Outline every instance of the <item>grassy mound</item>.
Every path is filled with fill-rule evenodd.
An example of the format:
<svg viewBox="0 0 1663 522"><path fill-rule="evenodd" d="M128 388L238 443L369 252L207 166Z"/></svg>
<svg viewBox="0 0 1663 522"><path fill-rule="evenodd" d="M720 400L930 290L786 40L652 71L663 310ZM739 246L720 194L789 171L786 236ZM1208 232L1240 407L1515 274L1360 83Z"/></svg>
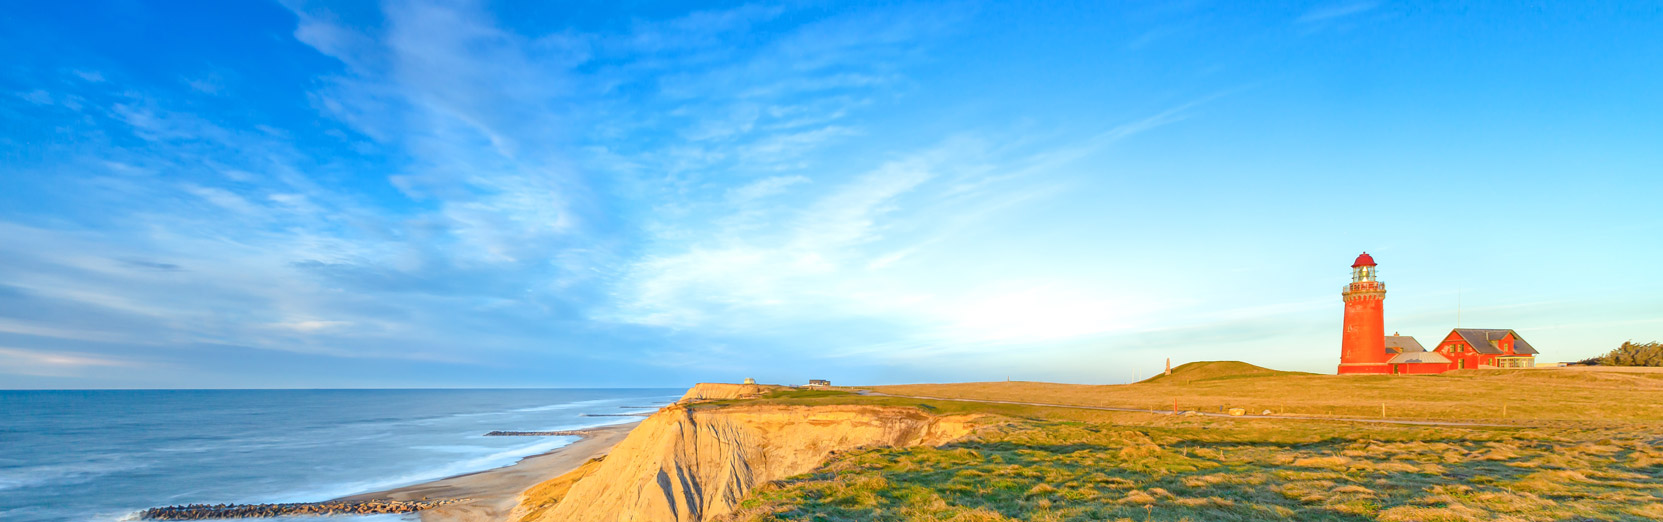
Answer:
<svg viewBox="0 0 1663 522"><path fill-rule="evenodd" d="M1172 369L1172 375L1158 375L1139 382L1141 383L1186 382L1184 383L1230 379L1295 375L1312 375L1307 373L1274 370L1238 361L1203 361L1187 363Z"/></svg>

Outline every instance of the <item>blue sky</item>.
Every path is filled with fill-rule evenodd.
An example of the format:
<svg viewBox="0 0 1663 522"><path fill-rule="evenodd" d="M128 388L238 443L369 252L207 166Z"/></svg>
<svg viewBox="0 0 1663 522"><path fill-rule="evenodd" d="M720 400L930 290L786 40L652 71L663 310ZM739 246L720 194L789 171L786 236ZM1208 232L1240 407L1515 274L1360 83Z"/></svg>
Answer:
<svg viewBox="0 0 1663 522"><path fill-rule="evenodd" d="M673 386L708 380L865 383L1018 379L1112 384L1151 374L1165 360L1237 359L1283 369L1331 372L1338 359L1342 287L1352 257L1369 250L1388 286L1386 329L1430 340L1457 326L1517 329L1551 360L1588 358L1628 340L1663 339L1663 215L1663 73L1663 11L1654 6L1574 2L1535 6L1346 2L1287 3L1272 10L1228 2L768 4L411 1L391 2L41 2L10 6L0 25L0 249L0 388L184 387Z"/></svg>

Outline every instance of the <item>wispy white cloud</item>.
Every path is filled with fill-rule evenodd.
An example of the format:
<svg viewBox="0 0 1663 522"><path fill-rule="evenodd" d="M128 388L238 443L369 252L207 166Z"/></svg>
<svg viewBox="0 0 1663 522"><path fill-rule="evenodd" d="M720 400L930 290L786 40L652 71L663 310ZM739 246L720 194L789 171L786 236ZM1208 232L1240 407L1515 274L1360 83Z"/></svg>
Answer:
<svg viewBox="0 0 1663 522"><path fill-rule="evenodd" d="M727 190L727 198L730 203L737 204L742 204L782 193L795 185L812 182L809 178L799 175L790 175L786 176L775 176L761 179L742 186Z"/></svg>
<svg viewBox="0 0 1663 522"><path fill-rule="evenodd" d="M569 126L559 105L574 93L568 70L587 56L582 40L563 37L528 38L500 29L478 5L418 2L388 5L384 26L367 29L348 29L325 8L293 6L302 21L294 36L346 64L350 75L336 78L317 94L323 108L385 146L403 148L419 160L388 179L412 198L435 202L441 210L432 216L456 242L459 261L474 263L526 263L553 258L583 261L560 253L563 245L577 241L585 224L579 207L596 204L596 195L553 144L566 140L560 133ZM585 269L580 265L563 267L575 273Z"/></svg>
<svg viewBox="0 0 1663 522"><path fill-rule="evenodd" d="M86 82L99 83L104 82L105 79L102 73L98 71L88 70L75 70L71 73Z"/></svg>
<svg viewBox="0 0 1663 522"><path fill-rule="evenodd" d="M250 215L260 212L258 208L240 196L228 190L212 187L207 187L191 184L183 185L183 190L200 198L205 201L221 208L239 214Z"/></svg>
<svg viewBox="0 0 1663 522"><path fill-rule="evenodd" d="M0 346L0 373L16 375L51 377L71 377L79 375L85 370L95 368L138 368L146 365L138 362L107 357L93 354L59 351L40 351Z"/></svg>
<svg viewBox="0 0 1663 522"><path fill-rule="evenodd" d="M868 353L878 345L886 358L941 350L944 345L970 351L985 350L989 344L1052 342L1127 328L1135 319L1160 308L1159 303L1101 295L1064 280L1012 275L978 281L949 261L966 253L948 243L975 236L966 225L1033 201L1047 192L1067 163L1132 136L1182 120L1196 104L1187 104L1074 141L1036 151L988 146L989 139L957 137L843 180L815 179L812 191L796 177L768 177L728 192L732 211L689 226L706 231L703 235L664 234L648 256L631 265L622 280L615 308L605 310L596 318L664 327L735 333L793 324L806 329L819 322L897 325L903 333L884 342L847 344L825 351L829 354ZM791 204L759 207L735 193L768 195ZM928 259L915 266L899 265L912 256Z"/></svg>
<svg viewBox="0 0 1663 522"><path fill-rule="evenodd" d="M1320 23L1365 13L1378 7L1378 2L1372 1L1354 1L1344 3L1332 4L1316 7L1306 12L1298 18L1297 22L1304 24Z"/></svg>
<svg viewBox="0 0 1663 522"><path fill-rule="evenodd" d="M315 332L328 329L336 329L346 327L352 325L352 323L345 321L311 320L296 320L292 321L277 323L271 323L271 327L298 332L305 333Z"/></svg>
<svg viewBox="0 0 1663 522"><path fill-rule="evenodd" d="M14 95L30 103L41 105L48 105L53 103L53 97L48 91L41 89L37 89L29 91L13 93Z"/></svg>

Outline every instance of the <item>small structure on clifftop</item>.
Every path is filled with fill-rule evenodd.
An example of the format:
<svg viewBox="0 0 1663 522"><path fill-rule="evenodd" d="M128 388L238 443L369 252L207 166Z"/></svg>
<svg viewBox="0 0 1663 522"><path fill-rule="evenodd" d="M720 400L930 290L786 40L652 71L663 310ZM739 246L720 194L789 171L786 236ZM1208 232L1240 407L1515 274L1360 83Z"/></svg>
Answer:
<svg viewBox="0 0 1663 522"><path fill-rule="evenodd" d="M831 383L827 380L812 379L808 381L807 386L812 387L829 387Z"/></svg>
<svg viewBox="0 0 1663 522"><path fill-rule="evenodd" d="M742 384L748 385L752 385L756 384L756 382L754 378L753 378L748 377L743 380Z"/></svg>
<svg viewBox="0 0 1663 522"><path fill-rule="evenodd" d="M1430 374L1441 373L1449 368L1450 360L1435 352L1428 352L1413 336L1402 336L1394 332L1393 335L1384 337L1386 350L1391 357L1387 362L1393 374Z"/></svg>

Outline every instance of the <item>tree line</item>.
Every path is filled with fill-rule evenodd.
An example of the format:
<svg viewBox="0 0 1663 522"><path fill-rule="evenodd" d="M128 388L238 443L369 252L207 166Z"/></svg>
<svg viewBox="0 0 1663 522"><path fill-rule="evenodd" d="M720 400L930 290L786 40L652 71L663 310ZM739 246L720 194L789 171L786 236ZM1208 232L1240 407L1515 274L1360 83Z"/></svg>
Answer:
<svg viewBox="0 0 1663 522"><path fill-rule="evenodd" d="M1640 366L1663 367L1663 343L1655 341L1647 343L1636 343L1632 341L1622 343L1620 347L1602 356L1592 358L1581 361L1582 364L1609 366Z"/></svg>

